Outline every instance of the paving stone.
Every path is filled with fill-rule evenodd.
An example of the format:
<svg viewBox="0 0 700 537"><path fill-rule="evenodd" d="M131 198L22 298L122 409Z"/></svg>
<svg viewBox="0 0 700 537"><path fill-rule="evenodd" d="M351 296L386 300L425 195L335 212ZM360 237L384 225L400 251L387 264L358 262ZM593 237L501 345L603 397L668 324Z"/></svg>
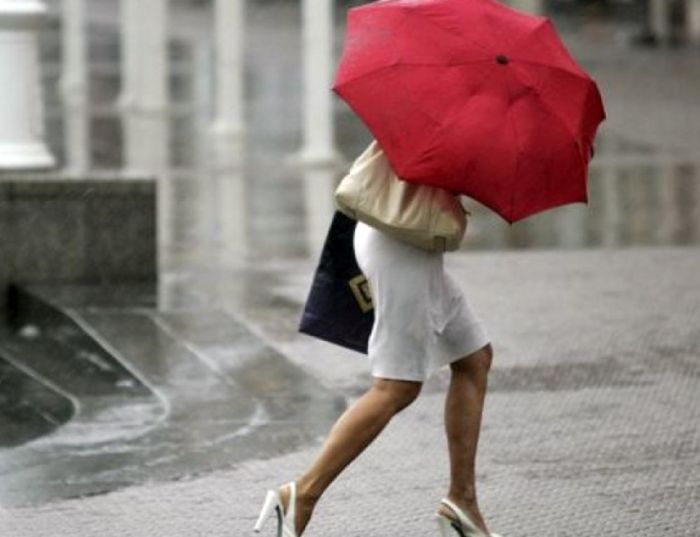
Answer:
<svg viewBox="0 0 700 537"><path fill-rule="evenodd" d="M495 351L477 458L477 486L482 510L492 530L507 536L570 536L606 534L625 536L698 536L700 491L700 407L698 403L700 348L700 300L697 289L698 249L639 248L609 251L600 250L447 254L446 262L491 330ZM266 489L300 475L320 448L320 442L284 456L241 462L208 475L173 482L151 483L101 495L0 512L0 534L13 536L144 535L244 535L251 531ZM444 394L449 374L445 368L433 377L420 397L392 420L375 442L333 483L317 506L306 536L438 535L431 515L447 487L448 463L442 417ZM295 306L267 310L261 306L244 319L255 330L266 333L289 358L353 401L369 382L363 356L288 330L292 323L282 320ZM277 274L278 284L269 286L270 293L300 307L309 278L309 262L274 261L255 270Z"/></svg>

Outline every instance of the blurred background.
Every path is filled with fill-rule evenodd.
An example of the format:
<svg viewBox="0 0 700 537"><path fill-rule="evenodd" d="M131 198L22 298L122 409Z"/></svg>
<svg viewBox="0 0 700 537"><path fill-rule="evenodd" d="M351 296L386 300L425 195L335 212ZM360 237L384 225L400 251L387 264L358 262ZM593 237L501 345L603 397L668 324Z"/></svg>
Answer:
<svg viewBox="0 0 700 537"><path fill-rule="evenodd" d="M229 260L315 255L327 230L333 187L370 138L368 131L342 100L329 94L330 79L342 49L346 9L360 2L337 2L320 8L297 1L257 0L249 3L184 0L147 3L130 16L116 0L82 2L47 1L47 23L40 32L41 76L46 128L45 143L58 169L74 175L158 175L159 243L163 270L192 257L220 255ZM553 210L510 226L474 203L469 239L463 249L610 247L637 244L696 244L700 239L696 163L698 155L698 47L700 32L698 0L513 0L513 6L551 16L577 61L598 81L609 115L601 127L589 182L590 204Z"/></svg>
<svg viewBox="0 0 700 537"><path fill-rule="evenodd" d="M225 466L239 460L296 449L320 437L344 406L345 399L283 356L290 349L303 360L311 348L294 340L300 309L334 210L332 193L351 163L370 141L368 129L329 88L343 45L347 9L364 2L312 0L0 0L0 278L4 324L0 334L0 503L12 506L110 490L146 480L170 479ZM556 208L509 225L477 202L463 198L472 215L461 252L620 250L636 247L698 247L700 232L700 0L511 0L512 7L551 17L573 56L599 85L608 117L599 129L589 173L589 202ZM346 395L355 393L360 384L348 382Z"/></svg>

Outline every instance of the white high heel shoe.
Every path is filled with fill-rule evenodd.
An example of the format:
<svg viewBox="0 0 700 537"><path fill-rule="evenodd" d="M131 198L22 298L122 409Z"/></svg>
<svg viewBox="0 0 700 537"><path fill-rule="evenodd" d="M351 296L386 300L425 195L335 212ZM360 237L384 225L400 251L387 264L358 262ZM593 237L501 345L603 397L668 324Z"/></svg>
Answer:
<svg viewBox="0 0 700 537"><path fill-rule="evenodd" d="M262 528L274 510L276 511L278 523L277 530L277 537L298 537L295 526L296 486L296 482L292 481L289 484L289 492L290 490L287 512L285 513L280 495L278 490L268 490L265 498L264 503L254 528L254 532L260 532Z"/></svg>
<svg viewBox="0 0 700 537"><path fill-rule="evenodd" d="M453 529L459 537L503 537L495 532L488 535L478 527L468 514L461 509L453 502L447 498L443 498L441 502L451 508L458 518L457 522L439 512L434 515L442 537L454 537L454 533L449 530Z"/></svg>

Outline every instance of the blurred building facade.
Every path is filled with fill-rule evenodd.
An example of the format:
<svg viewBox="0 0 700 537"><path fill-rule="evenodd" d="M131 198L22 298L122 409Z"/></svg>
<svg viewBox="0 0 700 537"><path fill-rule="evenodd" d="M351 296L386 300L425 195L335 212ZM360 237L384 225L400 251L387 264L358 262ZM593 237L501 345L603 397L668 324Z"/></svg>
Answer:
<svg viewBox="0 0 700 537"><path fill-rule="evenodd" d="M158 183L158 243L172 258L160 260L163 268L187 258L207 258L235 262L259 257L313 255L319 252L333 210L332 193L348 162L342 155L357 155L368 137L365 128L329 90L335 62L342 49L345 9L367 2L322 0L148 0L45 0L50 17L41 34L42 81L45 92L47 142L63 174L71 176L91 175L152 176ZM469 247L491 248L545 246L614 245L635 240L624 228L619 188L627 179L618 179L618 167L608 167L607 152L619 147L648 159L649 151L642 143L602 142L591 169L592 192L613 191L599 207L605 218L584 219L581 208L570 207L509 229L480 214L472 228L473 240ZM600 20L637 28L637 44L694 46L693 31L699 0L665 0L661 10L655 0L510 0L513 6L535 13L552 15L575 32L581 20ZM679 177L673 181L684 184L691 175L685 167L680 171L666 167L654 175ZM693 223L672 228L686 237ZM639 227L640 236L655 233L652 225ZM659 24L659 17L669 17L670 25ZM666 38L669 31L685 38Z"/></svg>

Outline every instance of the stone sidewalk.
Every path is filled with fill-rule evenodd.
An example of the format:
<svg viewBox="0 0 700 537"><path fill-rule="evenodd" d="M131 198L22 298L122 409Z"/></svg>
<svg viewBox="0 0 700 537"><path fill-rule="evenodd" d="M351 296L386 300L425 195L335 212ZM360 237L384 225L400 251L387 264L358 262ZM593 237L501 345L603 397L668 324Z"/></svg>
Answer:
<svg viewBox="0 0 700 537"><path fill-rule="evenodd" d="M491 528L507 537L609 535L639 537L665 535L696 537L700 519L700 402L700 300L698 272L700 250L688 248L639 248L611 250L451 253L445 256L446 267L458 280L472 305L488 326L496 355L490 378L477 463L478 489L483 512ZM236 536L250 534L266 488L297 476L311 461L320 447L321 437L315 445L284 456L232 465L228 470L174 482L151 483L101 495L0 512L0 535L9 537L136 536ZM319 504L305 535L331 537L398 535L417 536L438 535L431 514L447 486L448 464L442 421L444 393L449 373L445 367L429 380L417 401L397 416L371 446L331 486ZM368 386L365 356L295 332L314 266L310 261L276 261L255 269L275 276L277 283L266 289L267 298L245 312L245 322L297 364L352 401ZM272 523L264 535L275 535ZM218 275L203 274L203 281Z"/></svg>

